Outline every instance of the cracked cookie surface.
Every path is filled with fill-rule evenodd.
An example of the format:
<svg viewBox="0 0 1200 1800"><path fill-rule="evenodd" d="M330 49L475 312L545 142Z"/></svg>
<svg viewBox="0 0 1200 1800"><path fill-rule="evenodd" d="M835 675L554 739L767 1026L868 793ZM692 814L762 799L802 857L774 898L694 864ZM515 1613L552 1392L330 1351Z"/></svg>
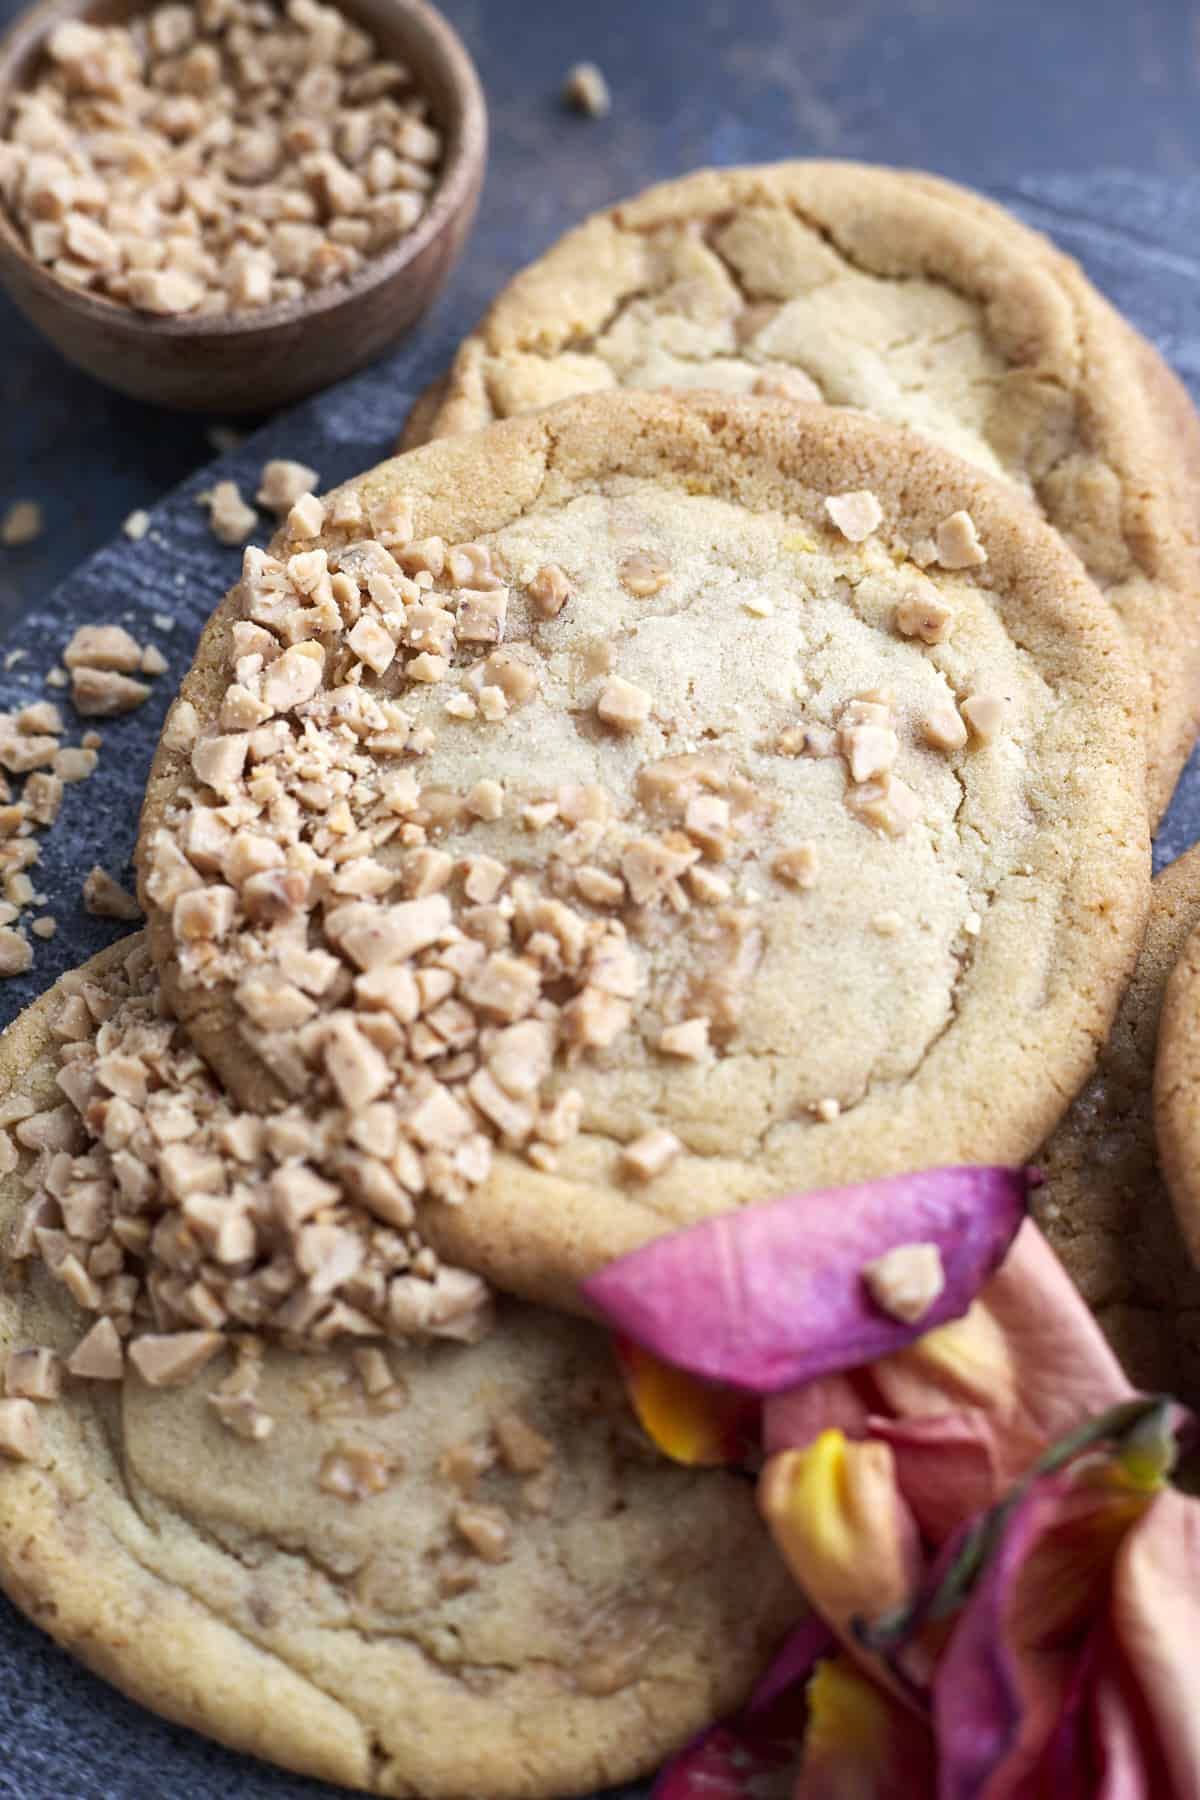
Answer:
<svg viewBox="0 0 1200 1800"><path fill-rule="evenodd" d="M189 1385L155 1389L128 1368L123 1381L61 1374L88 1320L38 1260L0 1295L0 1345L6 1353L38 1346L60 1359L61 1395L36 1407L34 1461L0 1460L0 1584L31 1617L108 1679L150 1707L241 1749L329 1781L397 1796L483 1794L527 1800L595 1789L648 1772L707 1721L737 1705L797 1613L800 1602L757 1517L751 1485L719 1471L687 1471L660 1460L637 1435L606 1336L587 1324L509 1304L485 1344L296 1354L261 1344L256 1395L275 1428L258 1442L230 1433L208 1396L233 1363L226 1354ZM54 1107L62 1044L53 1026L79 975L39 999L0 1040L0 1098ZM9 1247L36 1158L18 1146L0 1183L0 1232ZM79 974L102 996L137 940L104 951Z"/></svg>
<svg viewBox="0 0 1200 1800"><path fill-rule="evenodd" d="M1155 1120L1152 1090L1157 1078L1161 1106L1163 1076L1155 1077L1156 1044L1165 1049L1173 974L1200 920L1200 849L1192 849L1156 877L1144 947L1095 1071L1056 1130L1033 1160L1047 1179L1033 1197L1034 1214L1121 1357L1129 1377L1145 1390L1174 1393L1191 1406L1200 1398L1200 1281L1165 1184L1167 1149Z"/></svg>
<svg viewBox="0 0 1200 1800"><path fill-rule="evenodd" d="M700 173L660 185L584 222L511 281L457 354L442 394L422 397L404 442L478 427L571 394L619 385L782 393L858 408L917 430L1021 488L1076 549L1119 615L1142 666L1152 814L1163 811L1200 723L1200 591L1195 500L1200 466L1200 428L1186 393L1151 348L1096 293L1076 266L1000 208L941 179L857 165L801 162Z"/></svg>
<svg viewBox="0 0 1200 1800"><path fill-rule="evenodd" d="M323 1107L333 1092L392 1112L404 1138L390 1164L436 1253L526 1297L574 1307L579 1278L662 1230L782 1191L939 1162L1024 1157L1088 1071L1133 955L1149 885L1135 700L1117 629L1071 555L1007 490L916 439L833 409L625 394L591 397L386 464L325 500L327 522L348 506L381 522L401 564L439 563L415 598L375 617L379 544L327 526L319 551L357 621L348 629L335 604L322 638L285 572L312 550L280 540L273 573L258 563L212 619L154 764L143 821L139 862L154 958L194 1042L246 1105ZM297 649L320 690L242 736L221 729L228 704L260 706L265 683ZM256 612L301 639L258 671L243 657ZM345 759L336 797L322 754ZM261 914L263 858L277 873ZM366 592L343 576L373 563Z"/></svg>

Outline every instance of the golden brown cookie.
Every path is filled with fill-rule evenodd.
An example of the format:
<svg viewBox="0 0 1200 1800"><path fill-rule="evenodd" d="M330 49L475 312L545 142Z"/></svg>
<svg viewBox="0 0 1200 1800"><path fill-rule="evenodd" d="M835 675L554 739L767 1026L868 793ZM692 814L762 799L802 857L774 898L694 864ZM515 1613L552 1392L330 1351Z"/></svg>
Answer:
<svg viewBox="0 0 1200 1800"><path fill-rule="evenodd" d="M624 394L588 398L390 462L327 499L320 539L307 512L271 558L248 552L247 575L208 626L152 770L140 841L141 882L155 962L194 1042L245 1104L324 1110L359 1144L364 1106L400 1121L400 1146L359 1145L384 1161L437 1253L525 1296L571 1307L581 1275L663 1229L789 1189L954 1160L1018 1159L1036 1147L1090 1067L1135 954L1149 882L1135 698L1116 625L1060 539L1005 487L915 438L833 408Z"/></svg>
<svg viewBox="0 0 1200 1800"><path fill-rule="evenodd" d="M1154 1118L1162 1165L1173 1199L1179 1226L1193 1262L1200 1262L1200 936L1193 932L1178 951L1178 958L1166 984L1158 1039L1154 1081ZM1200 905L1198 901L1196 923L1200 926Z"/></svg>
<svg viewBox="0 0 1200 1800"><path fill-rule="evenodd" d="M1147 1390L1175 1392L1194 1406L1200 1399L1200 1277L1193 1268L1160 1167L1152 1099L1156 1043L1166 1030L1172 972L1200 918L1200 849L1192 849L1156 878L1144 949L1095 1072L1056 1131L1034 1159L1048 1179L1033 1199L1038 1220L1120 1355L1131 1378ZM1160 1135L1162 1161L1166 1165L1167 1139ZM1159 1070L1159 1119L1162 1115L1162 1074Z"/></svg>
<svg viewBox="0 0 1200 1800"><path fill-rule="evenodd" d="M421 446L438 434L434 428L437 417L445 397L447 377L434 378L418 395L407 416L403 430L396 444L396 453L401 454Z"/></svg>
<svg viewBox="0 0 1200 1800"><path fill-rule="evenodd" d="M8 1380L0 1416L0 1585L29 1616L106 1678L161 1714L319 1779L391 1795L533 1800L589 1791L647 1773L705 1723L738 1704L797 1613L800 1600L756 1515L752 1485L721 1471L689 1471L660 1459L636 1433L606 1337L592 1325L508 1304L482 1344L287 1351L258 1337L225 1338L186 1386L154 1386L168 1353L204 1336L156 1338L156 1358L141 1360L157 1320L131 1316L124 1379L74 1374L66 1366L95 1320L79 1275L36 1254L17 1268L10 1260L31 1204L38 1209L48 1258L64 1241L96 1270L123 1254L123 1276L106 1276L100 1310L121 1320L115 1280L139 1282L152 1252L89 1222L99 1204L120 1215L111 1173L128 1183L144 1130L164 1127L174 1096L158 1085L159 1052L144 1039L142 1122L106 1162L80 1120L54 1138L93 1159L91 1207L19 1139L45 1139L37 1112L1 1135L0 1226L10 1261L0 1302L0 1345ZM63 1041L93 1046L71 1003L119 1009L137 939L109 949L26 1011L0 1040L0 1101L6 1122L62 1102ZM161 1245L182 1209L162 1184L143 1193L141 1214ZM89 1112L94 1128L115 1139L118 1115L101 1081ZM59 1222L45 1182L64 1194ZM93 1333L88 1367L105 1367Z"/></svg>
<svg viewBox="0 0 1200 1800"><path fill-rule="evenodd" d="M1163 811L1200 722L1200 564L1197 559L1200 433L1189 397L1150 347L1102 301L1075 265L1001 209L944 181L857 164L795 163L703 172L658 186L583 223L513 279L457 354L433 425L412 421L405 438L471 429L576 392L627 386L797 392L909 425L1022 488L1076 549L1120 616L1145 667L1151 814Z"/></svg>

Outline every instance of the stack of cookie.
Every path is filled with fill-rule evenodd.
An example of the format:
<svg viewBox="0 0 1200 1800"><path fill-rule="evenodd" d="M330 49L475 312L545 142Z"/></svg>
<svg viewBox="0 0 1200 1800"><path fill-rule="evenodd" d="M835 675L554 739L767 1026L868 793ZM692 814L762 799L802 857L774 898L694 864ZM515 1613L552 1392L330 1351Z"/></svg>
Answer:
<svg viewBox="0 0 1200 1800"><path fill-rule="evenodd" d="M407 453L320 499L305 495L211 620L166 725L143 808L138 862L148 930L58 984L0 1044L6 1226L14 1275L0 1314L10 1355L0 1426L0 1579L18 1601L106 1674L158 1709L295 1768L390 1794L550 1797L635 1777L742 1696L802 1606L734 1476L667 1466L635 1434L604 1337L581 1314L580 1279L664 1231L775 1195L942 1163L1026 1160L1048 1139L1045 1222L1139 1378L1186 1343L1190 1294L1152 1167L1145 1098L1156 998L1188 910L1171 875L1100 1072L1063 1126L1063 1109L1092 1074L1141 945L1150 899L1148 836L1191 745L1200 711L1200 574L1192 513L1200 430L1174 377L1054 249L986 202L927 177L800 163L689 177L587 222L511 283L409 426ZM1121 1254L1133 1181L1157 1216L1139 1221L1141 1267Z"/></svg>

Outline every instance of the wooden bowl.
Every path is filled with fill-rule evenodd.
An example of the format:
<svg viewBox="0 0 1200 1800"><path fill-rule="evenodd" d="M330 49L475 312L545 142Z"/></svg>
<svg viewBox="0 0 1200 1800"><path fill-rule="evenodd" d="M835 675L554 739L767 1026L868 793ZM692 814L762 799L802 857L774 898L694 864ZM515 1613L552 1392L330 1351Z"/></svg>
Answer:
<svg viewBox="0 0 1200 1800"><path fill-rule="evenodd" d="M446 142L441 173L427 210L413 230L359 268L349 279L291 302L220 317L156 317L61 282L35 261L5 209L0 204L0 282L16 303L68 359L116 389L165 406L225 415L273 410L322 388L369 363L419 319L444 285L473 222L487 161L487 115L479 79L466 50L446 19L422 0L336 0L347 17L373 34L384 56L408 65ZM13 91L30 84L46 34L68 19L100 24L120 23L148 8L147 0L37 0L0 41L0 112Z"/></svg>

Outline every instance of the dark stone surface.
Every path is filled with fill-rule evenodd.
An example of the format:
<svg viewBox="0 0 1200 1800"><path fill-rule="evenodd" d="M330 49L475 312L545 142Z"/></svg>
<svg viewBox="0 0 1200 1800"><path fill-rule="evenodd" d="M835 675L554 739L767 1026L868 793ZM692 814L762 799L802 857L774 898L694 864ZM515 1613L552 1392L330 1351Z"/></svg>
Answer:
<svg viewBox="0 0 1200 1800"><path fill-rule="evenodd" d="M970 0L805 0L770 0L753 7L727 0L612 1L589 18L558 0L455 0L446 6L478 58L493 106L494 154L480 226L450 291L419 333L374 370L269 427L219 468L248 485L269 452L310 460L327 486L387 454L409 403L504 279L580 214L658 178L697 166L817 152L923 165L985 186L1059 239L1200 391L1200 284L1193 247L1200 238L1200 149L1194 126L1200 81L1200 28L1194 8L1161 0L1132 9L1111 0L1053 8L1030 0L981 9ZM0 1024L53 979L116 934L81 911L79 884L93 861L127 876L143 780L164 709L204 619L236 574L239 556L212 541L193 495L212 480L202 424L123 401L65 366L0 299L0 510L16 497L40 498L49 518L46 538L25 550L0 553L0 621L11 624L4 647L26 656L0 675L0 708L28 701L78 622L120 619L165 650L171 665L146 708L106 726L98 776L70 791L59 825L47 836L40 879L61 924L30 975L0 992ZM18 1800L314 1800L328 1790L239 1759L134 1707L88 1675L0 1601L0 1795ZM584 54L606 67L617 101L611 119L596 124L562 114L555 97L563 70ZM1161 862L1200 835L1200 770L1194 761L1158 842ZM138 545L119 537L54 589L79 559L114 535L129 510L152 506L153 533ZM157 613L173 617L169 634L151 623ZM0 23L14 14L13 0L0 0Z"/></svg>

